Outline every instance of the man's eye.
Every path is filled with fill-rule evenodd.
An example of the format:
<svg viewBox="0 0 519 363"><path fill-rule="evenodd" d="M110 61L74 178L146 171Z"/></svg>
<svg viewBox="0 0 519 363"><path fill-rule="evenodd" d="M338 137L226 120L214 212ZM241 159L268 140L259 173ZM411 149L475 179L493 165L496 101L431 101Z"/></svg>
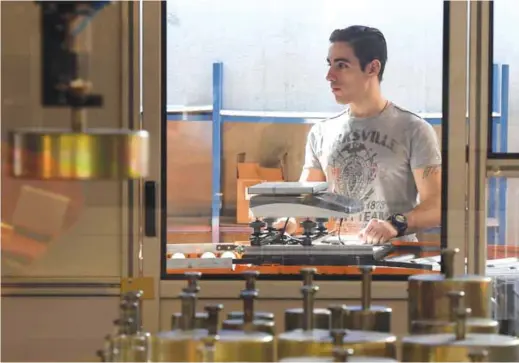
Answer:
<svg viewBox="0 0 519 363"><path fill-rule="evenodd" d="M337 66L338 69L342 69L347 68L347 64L343 63L338 63Z"/></svg>

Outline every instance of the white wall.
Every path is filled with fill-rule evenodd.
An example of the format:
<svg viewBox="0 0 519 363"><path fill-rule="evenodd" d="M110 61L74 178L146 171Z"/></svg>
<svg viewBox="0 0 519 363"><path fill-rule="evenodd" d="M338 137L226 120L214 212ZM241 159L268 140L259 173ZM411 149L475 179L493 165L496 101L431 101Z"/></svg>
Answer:
<svg viewBox="0 0 519 363"><path fill-rule="evenodd" d="M168 0L168 50L167 93L168 105L207 105L212 103L212 62L220 61L224 62L224 109L270 111L338 111L325 80L328 38L332 30L354 24L370 25L378 28L385 34L388 44L388 61L383 88L385 94L395 102L416 112L441 112L443 5L441 0L363 0L184 0ZM495 0L495 50L494 63L506 63L510 65L510 105L509 152L519 152L519 132L519 41L517 37L517 20L519 16L519 6L512 0ZM519 185L511 183L509 203L514 205L512 197L518 193ZM514 229L510 215L519 215L519 211L509 210L508 231ZM519 243L519 228L513 231L513 236Z"/></svg>

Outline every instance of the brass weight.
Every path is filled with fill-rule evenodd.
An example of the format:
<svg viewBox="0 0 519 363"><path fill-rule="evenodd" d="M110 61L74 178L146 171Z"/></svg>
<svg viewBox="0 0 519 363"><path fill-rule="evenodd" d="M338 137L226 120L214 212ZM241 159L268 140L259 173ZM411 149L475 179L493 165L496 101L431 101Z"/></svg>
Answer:
<svg viewBox="0 0 519 363"><path fill-rule="evenodd" d="M151 335L143 330L141 324L142 320L141 316L142 312L141 302L142 296L142 291L132 291L123 295L120 304L120 318L114 321L116 329L113 335L106 335L103 349L97 352L102 361L107 362L146 362L150 360L151 354Z"/></svg>
<svg viewBox="0 0 519 363"><path fill-rule="evenodd" d="M433 320L415 321L411 322L413 328L412 330L414 334L427 334L450 333L454 332L456 324L456 313L464 304L464 297L465 295L463 291L449 291L448 296L450 300L450 306L451 312L448 320ZM468 317L466 323L466 328L469 333L480 333L497 334L499 330L499 324L496 320L481 318L476 318Z"/></svg>
<svg viewBox="0 0 519 363"><path fill-rule="evenodd" d="M215 334L209 334L215 337L205 339L204 349L211 349L211 354L205 352L203 355L207 361L220 362L275 362L275 341L273 335L255 330L253 323L253 301L257 295L256 291L243 290L242 297L246 303L244 305L244 313L243 330L234 330L222 329ZM224 307L220 304L206 307L211 323L209 330L213 333L217 331L216 325L218 320L218 313Z"/></svg>
<svg viewBox="0 0 519 363"><path fill-rule="evenodd" d="M345 329L375 331L389 333L391 330L391 319L392 309L384 306L375 306L371 305L371 289L372 273L375 268L374 266L361 266L359 268L362 275L362 289L361 306L352 306L348 305L346 314L344 316L344 325Z"/></svg>
<svg viewBox="0 0 519 363"><path fill-rule="evenodd" d="M152 362L189 362L196 361L199 354L199 346L201 342L208 334L207 329L195 329L196 294L192 292L183 291L180 295L182 303L182 312L179 329L157 333L152 338Z"/></svg>
<svg viewBox="0 0 519 363"><path fill-rule="evenodd" d="M66 129L35 128L9 131L9 140L12 151L11 161L12 165L11 176L18 178L23 178L45 180L57 179L64 180L136 179L148 176L149 150L149 132L142 130L108 129Z"/></svg>
<svg viewBox="0 0 519 363"><path fill-rule="evenodd" d="M285 332L303 328L303 314L304 316L303 308L294 308L285 310L284 318L285 322ZM313 325L315 329L323 329L328 330L330 326L330 311L327 309L317 308L313 308ZM308 286L313 285L313 278L317 270L315 269L302 269L308 272L302 273L303 279L303 286Z"/></svg>
<svg viewBox="0 0 519 363"><path fill-rule="evenodd" d="M455 330L454 334L445 333L443 334L428 334L408 336L402 339L402 362L457 362L482 361L488 358L488 361L495 362L519 362L519 338L509 336L494 334L467 333L467 318L471 312L471 308L462 308L457 311L456 315Z"/></svg>
<svg viewBox="0 0 519 363"><path fill-rule="evenodd" d="M333 330L331 333L333 340L333 344L332 355L327 357L322 357L316 356L312 357L308 356L282 359L278 362L294 363L301 362L364 362L370 362L377 363L382 362L389 363L398 362L397 360L389 358L379 357L360 356L356 355L353 349L349 348L344 348L343 343L346 332L343 330Z"/></svg>
<svg viewBox="0 0 519 363"><path fill-rule="evenodd" d="M245 277L246 283L245 289L241 291L240 297L242 298L244 305L244 310L242 314L243 318L239 319L228 319L223 322L222 329L227 330L244 330L245 311L247 311L244 304L253 304L253 299L258 296L258 291L256 288L256 280L259 275L259 271L247 271L242 274ZM257 331L275 335L275 324L273 320L257 319L252 305L251 307L253 316L252 317L252 328ZM249 303L249 296L255 296Z"/></svg>
<svg viewBox="0 0 519 363"><path fill-rule="evenodd" d="M199 282L202 274L199 272L187 272L183 274L185 275L187 282L187 286L182 290L185 292L190 292L196 294L200 291ZM207 312L196 312L194 319L194 329L206 329L206 325L208 317ZM173 313L171 317L171 330L180 329L181 319L181 313Z"/></svg>
<svg viewBox="0 0 519 363"><path fill-rule="evenodd" d="M411 334L415 333L416 326L412 326L414 321L448 321L450 314L450 302L448 296L448 291L464 291L466 304L471 309L473 318L491 319L491 311L492 281L490 277L486 277L474 275L463 275L455 276L453 271L454 257L459 249L441 251L445 269L445 274L420 274L409 277L408 284L408 310L409 330Z"/></svg>
<svg viewBox="0 0 519 363"><path fill-rule="evenodd" d="M253 271L248 272L244 272L244 276L246 280L246 285L245 289L252 290L256 289L255 283L256 281L256 277L260 274ZM259 320L274 321L275 317L273 313L269 312L254 311L254 320ZM227 314L227 320L243 320L243 311L232 311ZM247 276L256 276L253 278Z"/></svg>
<svg viewBox="0 0 519 363"><path fill-rule="evenodd" d="M318 286L305 284L302 288L303 298L303 328L290 331L283 333L278 336L278 358L282 359L307 356L313 357L315 356L324 357L332 355L333 341L332 332L338 330L342 330L343 318L345 310L343 305L332 305L329 309L331 314L332 330L318 329L314 329L314 321L312 313L314 304L314 295L318 290ZM385 333L364 331L346 330L343 341L344 345L348 348L354 349L360 355L395 358L396 354L396 337ZM315 273L315 269L301 269L302 275L307 275Z"/></svg>

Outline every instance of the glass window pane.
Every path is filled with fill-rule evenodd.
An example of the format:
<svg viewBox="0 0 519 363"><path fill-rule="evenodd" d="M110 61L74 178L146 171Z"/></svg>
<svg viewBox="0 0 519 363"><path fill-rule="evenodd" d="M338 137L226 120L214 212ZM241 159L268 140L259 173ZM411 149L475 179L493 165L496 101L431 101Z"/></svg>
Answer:
<svg viewBox="0 0 519 363"><path fill-rule="evenodd" d="M514 154L519 158L519 111L519 71L518 67L519 51L519 42L510 30L516 27L516 20L519 15L519 9L513 0L495 0L493 7L493 26L494 30L493 49L493 87L492 91L493 99L492 105L493 111L493 116L490 128L492 135L490 148L493 153L506 154Z"/></svg>
<svg viewBox="0 0 519 363"><path fill-rule="evenodd" d="M358 241L357 233L373 219L384 220L393 214L410 212L416 205L417 185L411 169L422 170L438 161L442 108L443 1L393 1L389 10L385 1L356 2L335 1L248 1L246 6L237 0L218 3L218 13L213 13L215 1L167 1L167 74L168 132L167 176L168 273L179 273L189 264L184 257L199 257L204 250L222 256L215 248L221 242L248 244L252 234L249 187L265 181L297 181L304 166L310 162L312 131L321 120L342 114L338 122L346 118L344 103L359 104L355 97L377 100L377 73L383 63L369 59L361 71L359 54L349 52L354 58L338 57L336 43L349 45L347 41L329 39L333 31L358 24L379 29L385 38L389 54L381 85L382 94L390 103L370 101L365 122L343 133L345 149L325 158L331 162L322 170L328 177L330 191L364 200L361 204L363 210L346 222L336 221L328 225L330 234L336 229L347 231ZM398 239L416 239L424 243L439 244L439 223L434 226L427 226ZM248 266L235 265L224 259L198 259L190 265L214 263L219 274L230 274ZM298 267L282 266L262 270L262 274L297 273ZM388 130L368 124L379 117L388 120L397 114ZM344 126L350 127L363 116L361 110L357 117ZM364 48L368 59L374 48ZM416 13L428 13L427 18L417 17ZM346 247L348 256L358 254ZM388 17L388 10L399 16ZM379 273L386 274L388 269L379 269ZM318 163L325 163L320 153ZM339 135L341 130L327 134ZM337 85L341 90L330 90ZM404 274L417 272L406 270Z"/></svg>
<svg viewBox="0 0 519 363"><path fill-rule="evenodd" d="M494 277L494 296L496 300L495 311L495 319L500 321L500 326L503 334L519 335L519 322L517 318L519 314L519 304L517 298L517 294L519 286L519 226L517 222L519 218L519 207L515 201L519 200L519 178L499 178L493 177L488 179L487 211L489 218L487 233L488 254L487 275Z"/></svg>

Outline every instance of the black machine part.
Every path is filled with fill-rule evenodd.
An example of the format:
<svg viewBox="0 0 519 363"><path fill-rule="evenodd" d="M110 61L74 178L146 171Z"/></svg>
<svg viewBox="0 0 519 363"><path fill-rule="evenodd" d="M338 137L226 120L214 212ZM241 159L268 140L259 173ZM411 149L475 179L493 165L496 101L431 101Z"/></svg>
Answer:
<svg viewBox="0 0 519 363"><path fill-rule="evenodd" d="M79 67L78 54L74 48L74 39L76 35L73 28L74 23L80 18L88 21L102 8L110 1L38 1L41 11L41 37L42 69L42 106L47 107L70 107L74 108L101 107L103 102L102 96L88 93L84 91L84 84L79 84Z"/></svg>

